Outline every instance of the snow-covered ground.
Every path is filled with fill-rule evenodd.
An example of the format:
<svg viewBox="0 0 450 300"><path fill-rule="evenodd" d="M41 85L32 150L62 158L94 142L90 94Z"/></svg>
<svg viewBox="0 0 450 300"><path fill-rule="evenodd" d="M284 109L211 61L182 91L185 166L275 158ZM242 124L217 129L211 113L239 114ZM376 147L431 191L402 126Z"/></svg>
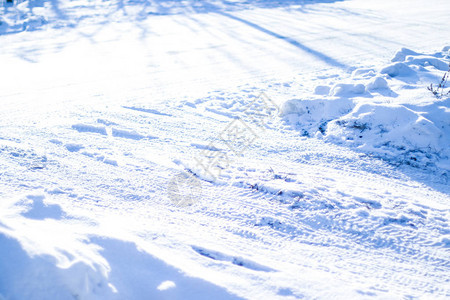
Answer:
<svg viewBox="0 0 450 300"><path fill-rule="evenodd" d="M450 2L443 0L258 1L254 0L162 1L29 0L0 4L0 299L371 299L445 299L450 297L450 99L447 87L435 97L427 88L432 84L435 89L450 66Z"/></svg>

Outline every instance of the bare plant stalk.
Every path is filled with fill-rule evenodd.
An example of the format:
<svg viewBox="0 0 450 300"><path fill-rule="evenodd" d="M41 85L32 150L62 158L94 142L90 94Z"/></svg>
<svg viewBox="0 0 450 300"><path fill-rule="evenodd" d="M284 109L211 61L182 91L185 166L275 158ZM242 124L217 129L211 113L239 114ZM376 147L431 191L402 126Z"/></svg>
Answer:
<svg viewBox="0 0 450 300"><path fill-rule="evenodd" d="M450 74L450 62L449 64L449 68L447 72L445 72L439 83L437 87L434 87L433 84L430 84L430 85L427 89L432 92L435 97L439 99L445 96L450 95L450 91L449 89L446 93L445 91L446 87Z"/></svg>

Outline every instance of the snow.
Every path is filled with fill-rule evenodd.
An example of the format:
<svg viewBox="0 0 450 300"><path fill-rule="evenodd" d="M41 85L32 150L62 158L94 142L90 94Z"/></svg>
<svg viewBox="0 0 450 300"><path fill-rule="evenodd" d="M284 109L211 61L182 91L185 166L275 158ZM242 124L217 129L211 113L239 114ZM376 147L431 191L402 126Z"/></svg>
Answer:
<svg viewBox="0 0 450 300"><path fill-rule="evenodd" d="M449 99L435 99L430 103L430 96L422 91L424 83L434 79L437 83L442 75L439 71L450 71L446 48L430 56L421 54L402 47L391 60L396 62L380 69L379 74L371 69L356 69L352 74L353 83L337 83L330 87L320 85L315 88L315 94L325 94L326 100L310 95L311 99L294 99L286 101L283 105L281 113L290 123L303 128L304 134L313 136L320 132L320 136L329 141L354 147L362 151L390 160L439 170L443 175L448 176L450 133ZM405 89L409 89L408 97L414 97L414 103L403 96ZM355 83L363 81L367 83Z"/></svg>
<svg viewBox="0 0 450 300"><path fill-rule="evenodd" d="M45 299L49 298L66 299L76 298L83 299L118 299L148 297L157 299L164 298L179 298L186 297L198 299L213 297L224 299L235 298L228 293L205 281L183 275L176 269L138 247L132 242L112 238L105 236L85 235L88 228L76 216L66 216L59 205L47 203L44 195L30 195L2 207L2 223L0 224L1 256L0 266L2 270L1 292L5 299ZM166 277L174 281L160 281ZM18 210L23 210L21 214L15 215Z"/></svg>
<svg viewBox="0 0 450 300"><path fill-rule="evenodd" d="M436 87L449 69L450 47L447 42L450 5L447 0L384 0L306 1L300 0L278 1L153 1L19 0L11 5L2 0L0 8L0 211L0 299L386 299L449 299L450 247L450 98L445 87L436 97L427 87Z"/></svg>

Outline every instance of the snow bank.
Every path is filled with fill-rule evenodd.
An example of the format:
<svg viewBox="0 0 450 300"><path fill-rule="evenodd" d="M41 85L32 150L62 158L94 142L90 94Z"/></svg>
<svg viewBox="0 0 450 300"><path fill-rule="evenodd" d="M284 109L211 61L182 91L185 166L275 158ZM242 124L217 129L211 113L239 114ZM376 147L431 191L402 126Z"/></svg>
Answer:
<svg viewBox="0 0 450 300"><path fill-rule="evenodd" d="M2 273L0 284L0 295L7 299L69 299L73 298L84 299L96 299L92 295L111 297L114 291L107 281L107 275L110 269L108 263L99 253L100 246L89 243L87 237L75 232L77 228L71 228L66 224L58 222L64 218L64 214L59 205L45 204L43 195L29 195L17 200L2 200L0 214L0 254L2 258L0 262L0 269Z"/></svg>
<svg viewBox="0 0 450 300"><path fill-rule="evenodd" d="M290 99L282 105L281 114L287 122L302 130L302 135L309 136L323 137L328 141L345 145L380 157L421 167L436 167L450 171L450 97L438 99L426 89L431 83L438 84L444 73L449 70L449 52L447 46L443 51L432 54L421 54L405 48L396 53L390 65L380 68L378 72L373 69L358 69L352 72L352 82L335 84L331 87L320 85L315 88L315 94L322 97L314 96L307 100Z"/></svg>
<svg viewBox="0 0 450 300"><path fill-rule="evenodd" d="M22 198L0 201L0 299L186 299L229 299L236 298L224 289L202 279L190 277L162 260L137 247L133 242L106 236L101 236L94 232L93 222L67 215L58 204L48 204L45 195L27 195Z"/></svg>
<svg viewBox="0 0 450 300"><path fill-rule="evenodd" d="M445 128L448 136L444 137L445 131L432 121L426 118L424 114L413 110L402 105L360 104L350 113L328 124L327 133L328 140L349 145L370 153L376 154L389 159L395 157L415 165L431 164L441 159L448 159L450 153L448 147L449 143L448 134L450 127ZM450 110L442 116L450 120ZM431 109L435 108L434 104Z"/></svg>
<svg viewBox="0 0 450 300"><path fill-rule="evenodd" d="M325 132L325 127L328 122L341 116L353 110L354 104L351 100L344 98L340 98L338 99L320 99L308 100L292 99L284 102L280 110L280 114L291 122L302 127L304 135L308 136L318 130L323 133Z"/></svg>

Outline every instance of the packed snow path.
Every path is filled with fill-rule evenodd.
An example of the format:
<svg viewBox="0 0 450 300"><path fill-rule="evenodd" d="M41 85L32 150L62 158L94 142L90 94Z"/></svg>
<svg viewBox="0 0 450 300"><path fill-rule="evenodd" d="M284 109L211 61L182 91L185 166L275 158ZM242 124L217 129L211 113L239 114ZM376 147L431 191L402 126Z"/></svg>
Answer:
<svg viewBox="0 0 450 300"><path fill-rule="evenodd" d="M29 276L28 280L41 279L41 288L16 282L21 273L4 259L0 265L10 275L0 279L0 297L37 298L50 294L86 298L166 298L186 299L237 298L266 299L379 297L396 298L421 297L450 298L448 275L450 271L449 186L442 174L390 163L314 138L302 137L300 132L275 114L241 156L233 154L219 181L200 176L196 196L194 206L177 206L168 192L178 174L198 173L194 161L206 150L230 152L219 136L263 90L279 107L288 99L302 97L320 83L347 79L355 69L384 65L401 46L430 53L441 49L449 32L443 25L450 21L448 1L380 1L368 8L365 1L287 1L289 6L268 2L187 2L182 5L167 1L150 2L143 6L130 3L122 7L80 2L72 7L63 2L47 26L46 30L16 32L10 27L0 37L0 99L2 106L0 113L0 233L16 238L28 254L48 254L70 271L59 286L47 278ZM16 247L3 238L3 255ZM72 268L80 260L92 268ZM142 252L127 242L136 243ZM219 148L209 148L211 141Z"/></svg>

